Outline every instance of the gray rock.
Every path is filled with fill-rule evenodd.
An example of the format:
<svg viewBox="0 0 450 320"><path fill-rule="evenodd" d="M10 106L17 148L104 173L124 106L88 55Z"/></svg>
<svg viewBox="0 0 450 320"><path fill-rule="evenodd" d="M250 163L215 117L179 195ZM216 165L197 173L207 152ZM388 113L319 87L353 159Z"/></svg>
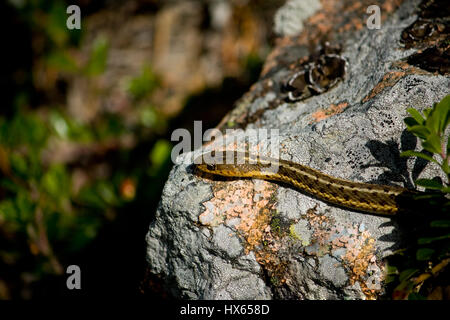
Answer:
<svg viewBox="0 0 450 320"><path fill-rule="evenodd" d="M274 18L274 28L275 32L279 35L286 36L291 36L298 35L303 29L303 21L313 14L319 9L321 8L321 3L317 0L290 0L282 7L278 10Z"/></svg>
<svg viewBox="0 0 450 320"><path fill-rule="evenodd" d="M327 255L319 259L319 271L323 279L332 283L333 286L340 287L344 286L348 280L348 278L344 269L340 264L339 261Z"/></svg>
<svg viewBox="0 0 450 320"><path fill-rule="evenodd" d="M240 256L243 250L243 248L238 237L237 236L234 231L231 230L223 225L220 225L215 228L214 233L213 242L218 252L222 252L226 259L232 259Z"/></svg>
<svg viewBox="0 0 450 320"><path fill-rule="evenodd" d="M192 299L358 299L375 298L383 294L383 259L397 249L401 240L397 225L390 218L359 213L338 208L281 185L252 180L214 181L194 175L189 165L193 152L180 157L182 163L174 166L164 189L155 220L150 226L147 236L147 258L150 272L161 277L174 296ZM281 64L255 84L251 92L239 102L224 123L239 123L238 119L247 119L242 132L236 134L240 144L253 128L279 129L280 158L304 164L336 177L357 181L413 187L413 178L443 177L437 165L429 164L420 172L413 172L415 160L399 158L399 152L411 144L420 150L420 145L407 135L403 121L407 114L406 109L412 107L422 110L441 100L448 92L450 80L449 76L433 74L417 68L402 69L395 66L417 49L403 50L399 41L403 28L413 22L418 1L407 1L388 16L380 30L363 29L339 36L342 46L341 54L347 61L347 73L339 84L323 93L297 102L288 102L274 98L280 96L279 83L290 74L289 68ZM259 141L262 150L268 150L271 141L270 137ZM277 23L288 27L294 18L286 15L286 19Z"/></svg>
<svg viewBox="0 0 450 320"><path fill-rule="evenodd" d="M310 227L308 226L308 222L305 218L305 220L300 220L295 224L291 225L291 235L292 235L298 240L300 240L303 246L307 246L310 244L312 235L312 231Z"/></svg>

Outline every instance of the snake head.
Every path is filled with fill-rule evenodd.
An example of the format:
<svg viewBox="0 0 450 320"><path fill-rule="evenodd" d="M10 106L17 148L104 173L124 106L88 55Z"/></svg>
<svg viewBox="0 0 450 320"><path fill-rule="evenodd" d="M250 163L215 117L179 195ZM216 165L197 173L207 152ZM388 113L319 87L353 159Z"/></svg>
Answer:
<svg viewBox="0 0 450 320"><path fill-rule="evenodd" d="M195 169L205 173L213 173L217 170L216 166L216 162L211 159L211 153L206 153L208 154L202 154L196 158L195 158L193 164L194 162Z"/></svg>

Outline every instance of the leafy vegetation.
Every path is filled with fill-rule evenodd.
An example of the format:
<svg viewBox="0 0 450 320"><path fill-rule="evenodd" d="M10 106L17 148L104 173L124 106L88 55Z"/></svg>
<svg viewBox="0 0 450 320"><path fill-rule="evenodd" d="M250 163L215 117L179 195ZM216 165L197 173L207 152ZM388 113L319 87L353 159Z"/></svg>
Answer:
<svg viewBox="0 0 450 320"><path fill-rule="evenodd" d="M428 192L415 197L415 203L422 208L425 202L426 212L422 212L416 217L410 217L407 231L411 232L409 245L405 248L398 251L388 268L388 275L387 282L391 282L396 284L393 294L393 299L442 299L443 292L448 289L448 269L446 269L450 263L450 201L449 197L450 191L450 171L449 167L450 151L450 140L448 136L448 129L450 121L450 94L432 107L424 110L423 115L415 109L407 109L411 116L404 119L408 130L421 140L423 150L419 152L411 150L403 152L401 155L405 157L418 157L438 165L446 178L446 182L438 178L434 179L417 179L415 184L425 188Z"/></svg>
<svg viewBox="0 0 450 320"><path fill-rule="evenodd" d="M70 114L61 101L52 98L32 101L33 96L44 96L38 82L30 78L32 85L28 87L17 87L13 105L6 105L0 116L0 298L32 297L46 290L53 290L53 294L57 294L56 287L46 288L53 278L61 279L67 266L73 263L86 263L80 256L97 238L106 224L119 218L121 212L134 212L133 219L145 229L151 216L137 216L136 207L149 213L159 197L162 186L170 168L170 142L164 138L165 120L152 105L151 93L160 84L150 66L144 65L137 76L131 79L123 94L131 96L133 103L131 111L139 121L127 123L121 114L104 111L92 122L84 122ZM33 71L40 68L47 74L61 76L63 80L69 77L76 77L82 81L94 81L103 75L107 65L109 53L109 40L105 37L98 37L92 44L86 59L78 59L76 52L82 38L81 31L66 32L66 2L27 1L17 12L40 45L33 53ZM134 143L130 148L120 142L131 136Z"/></svg>

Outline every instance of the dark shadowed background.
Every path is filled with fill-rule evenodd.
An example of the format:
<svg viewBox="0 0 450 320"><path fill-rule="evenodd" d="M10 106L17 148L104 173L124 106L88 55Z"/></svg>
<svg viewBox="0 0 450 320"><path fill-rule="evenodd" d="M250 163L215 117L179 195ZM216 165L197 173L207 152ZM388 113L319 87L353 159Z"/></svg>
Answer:
<svg viewBox="0 0 450 320"><path fill-rule="evenodd" d="M62 296L131 296L135 295L164 296L157 283L145 277L145 235L152 219L171 166L171 132L177 128L192 128L194 120L202 120L204 130L215 126L257 78L263 61L270 48L273 13L284 1L279 0L187 1L183 0L109 1L82 0L77 2L33 0L9 0L0 2L0 37L2 43L0 130L0 299L21 299ZM82 289L69 291L66 286L66 267L77 264L81 269ZM69 30L66 26L68 4L78 4L81 10L81 30Z"/></svg>

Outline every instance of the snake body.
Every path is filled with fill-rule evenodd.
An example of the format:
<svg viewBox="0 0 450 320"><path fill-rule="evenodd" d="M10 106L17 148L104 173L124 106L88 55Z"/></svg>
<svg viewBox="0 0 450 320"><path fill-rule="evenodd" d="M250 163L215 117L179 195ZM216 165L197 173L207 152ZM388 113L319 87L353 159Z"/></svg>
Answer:
<svg viewBox="0 0 450 320"><path fill-rule="evenodd" d="M367 213L382 215L394 215L400 211L399 200L409 197L417 192L405 188L349 181L328 175L306 166L289 161L257 156L242 152L233 152L232 161L225 161L225 152L221 157L222 152L216 152L212 151L199 157L194 161L196 168L202 172L220 176L240 178L253 178L284 183L326 202L343 207Z"/></svg>

